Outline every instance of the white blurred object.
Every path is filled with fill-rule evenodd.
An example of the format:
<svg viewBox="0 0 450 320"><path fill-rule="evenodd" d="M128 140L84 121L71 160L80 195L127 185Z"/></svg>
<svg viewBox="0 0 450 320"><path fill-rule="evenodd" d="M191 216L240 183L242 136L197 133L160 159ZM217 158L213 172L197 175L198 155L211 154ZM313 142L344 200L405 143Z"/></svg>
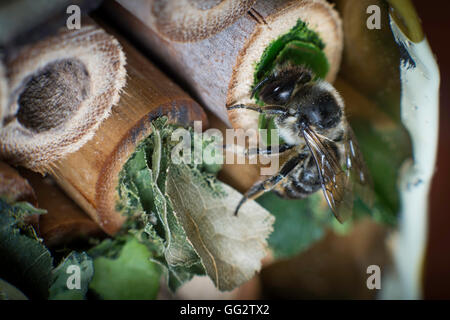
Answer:
<svg viewBox="0 0 450 320"><path fill-rule="evenodd" d="M391 28L396 41L402 49L402 62L400 68L402 92L401 101L401 118L411 137L413 152L413 160L407 162L403 165L399 183L401 195L401 208L398 232L392 237L394 268L384 279L380 299L419 299L423 297L423 278L424 258L427 238L428 202L431 183L435 170L438 140L439 108L439 89L440 79L439 70L426 38L418 43L411 42L403 33L392 18L390 17Z"/></svg>
<svg viewBox="0 0 450 320"><path fill-rule="evenodd" d="M161 284L161 289L158 296L158 300L167 300L171 299L186 300L253 300L260 299L261 287L259 275L257 274L250 280L239 287L231 291L221 291L216 288L212 280L207 276L195 276L189 281L183 284L175 293L171 293L168 287L165 279L162 279Z"/></svg>
<svg viewBox="0 0 450 320"><path fill-rule="evenodd" d="M212 281L209 277L205 276L194 276L192 280L186 283L177 290L176 294L177 298L185 300L226 300L233 299L233 295L236 289L233 291L222 292L217 289Z"/></svg>

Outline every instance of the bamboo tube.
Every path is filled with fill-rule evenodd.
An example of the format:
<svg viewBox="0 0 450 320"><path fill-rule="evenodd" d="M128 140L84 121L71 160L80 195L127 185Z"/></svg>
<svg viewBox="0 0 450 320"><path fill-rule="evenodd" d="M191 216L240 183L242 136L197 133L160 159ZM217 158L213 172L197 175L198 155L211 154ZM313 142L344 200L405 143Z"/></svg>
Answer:
<svg viewBox="0 0 450 320"><path fill-rule="evenodd" d="M20 175L17 171L5 163L0 160L0 197L6 200L7 202L12 204L16 202L20 202L24 201L29 203L33 205L33 206L37 206L37 198L35 193L32 187L27 180ZM33 226L38 231L38 222L39 218L38 215L33 215L25 218L25 222Z"/></svg>
<svg viewBox="0 0 450 320"><path fill-rule="evenodd" d="M56 184L50 176L43 177L39 174L26 170L21 169L20 172L22 176L26 178L35 191L38 203L40 208L47 210L46 214L39 216L39 234L47 247L59 247L75 243L85 242L92 237L104 237L105 235L99 226L74 203Z"/></svg>
<svg viewBox="0 0 450 320"><path fill-rule="evenodd" d="M128 81L118 105L113 109L111 115L101 125L93 138L77 151L56 162L52 167L52 171L57 182L75 202L83 208L85 212L109 234L113 234L119 230L125 219L116 209L118 176L124 164L132 154L139 143L151 134L150 123L153 119L167 114L170 122L185 126L191 124L195 120L202 121L206 127L207 123L206 116L200 106L164 75L153 65L122 38L118 38L123 48L127 58L127 67Z"/></svg>
<svg viewBox="0 0 450 320"><path fill-rule="evenodd" d="M84 24L80 30L70 30L63 28L56 34L35 43L23 47L17 52L7 57L6 65L9 90L8 103L3 119L3 127L0 133L0 158L16 165L21 165L40 172L47 171L51 163L71 152L75 151L90 139L99 125L109 114L112 106L117 103L120 91L125 82L125 58L117 41L97 26Z"/></svg>
<svg viewBox="0 0 450 320"><path fill-rule="evenodd" d="M271 0L257 1L249 14L243 15L227 28L200 41L183 43L173 41L161 36L161 31L154 25L154 11L153 2L148 0L107 2L104 8L113 20L136 38L171 69L190 90L200 103L204 105L229 125L229 116L225 107L232 104L249 102L253 82L254 66L267 46L275 39L289 31L300 19L308 24L311 29L317 32L325 44L324 52L331 66L326 79L331 82L335 79L340 64L343 41L341 22L337 13L326 0ZM256 126L255 114L246 114L245 110L230 114L231 124L235 127L247 128ZM184 16L181 6L174 9L173 15ZM159 1L164 3L169 1Z"/></svg>
<svg viewBox="0 0 450 320"><path fill-rule="evenodd" d="M201 40L219 32L231 24L248 11L256 0L173 0L159 1L155 0L143 1L123 1L117 1L125 6L135 7L135 12L145 9L148 18L148 22L161 36L171 40L184 42Z"/></svg>
<svg viewBox="0 0 450 320"><path fill-rule="evenodd" d="M12 202L21 201L26 201L36 206L37 202L36 196L33 189L27 180L22 177L17 171L5 163L0 161L0 197L5 197L8 201Z"/></svg>

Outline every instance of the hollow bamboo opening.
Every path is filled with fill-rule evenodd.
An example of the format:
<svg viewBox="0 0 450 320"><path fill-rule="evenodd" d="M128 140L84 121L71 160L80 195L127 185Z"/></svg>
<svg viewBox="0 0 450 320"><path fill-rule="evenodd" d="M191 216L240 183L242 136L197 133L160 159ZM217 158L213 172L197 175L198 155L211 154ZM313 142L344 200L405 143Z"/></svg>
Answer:
<svg viewBox="0 0 450 320"><path fill-rule="evenodd" d="M79 110L83 101L87 98L90 91L91 84L89 74L84 63L75 58L70 59L63 59L52 62L26 79L17 100L19 107L17 114L18 121L25 127L36 132L43 132L59 126L70 120L74 113Z"/></svg>
<svg viewBox="0 0 450 320"><path fill-rule="evenodd" d="M80 30L69 30L62 28L55 34L20 48L16 54L7 58L5 65L8 85L7 90L7 103L2 114L2 129L0 133L0 158L14 165L20 165L38 172L47 172L53 163L68 154L77 150L91 138L102 122L110 113L112 106L116 104L121 90L125 83L125 57L117 40L95 24L86 21Z"/></svg>

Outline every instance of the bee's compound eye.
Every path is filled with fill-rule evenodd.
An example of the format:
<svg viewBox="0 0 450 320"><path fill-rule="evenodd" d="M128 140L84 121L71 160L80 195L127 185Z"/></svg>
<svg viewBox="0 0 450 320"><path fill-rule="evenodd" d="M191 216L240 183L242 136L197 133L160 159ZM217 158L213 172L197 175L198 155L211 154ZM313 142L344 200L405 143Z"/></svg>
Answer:
<svg viewBox="0 0 450 320"><path fill-rule="evenodd" d="M267 104L271 104L280 105L286 104L289 100L296 84L295 82L290 79L284 79L279 81L275 81L264 86L261 91L259 95L262 100Z"/></svg>

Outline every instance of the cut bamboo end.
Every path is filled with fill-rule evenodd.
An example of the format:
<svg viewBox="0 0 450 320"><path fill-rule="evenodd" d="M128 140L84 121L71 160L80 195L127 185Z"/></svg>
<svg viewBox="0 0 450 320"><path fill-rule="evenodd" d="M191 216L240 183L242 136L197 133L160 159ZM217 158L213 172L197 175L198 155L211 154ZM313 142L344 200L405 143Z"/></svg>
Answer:
<svg viewBox="0 0 450 320"><path fill-rule="evenodd" d="M16 165L21 165L35 171L46 172L53 162L78 149L91 138L100 124L109 115L111 108L119 101L119 93L125 83L125 58L118 41L99 27L92 25L86 25L79 30L68 31L65 27L55 35L21 49L19 53L6 62L9 91L8 102L3 120L3 128L0 134L0 156L7 161Z"/></svg>
<svg viewBox="0 0 450 320"><path fill-rule="evenodd" d="M196 0L173 0L171 1L155 1L152 10L153 13L156 18L156 27L159 32L171 40L185 42L202 40L219 32L231 24L248 11L256 0L210 0L206 1Z"/></svg>
<svg viewBox="0 0 450 320"><path fill-rule="evenodd" d="M120 40L127 57L127 72L129 79L119 102L110 115L101 125L93 138L77 151L70 154L53 165L52 171L57 182L91 217L106 232L112 235L118 231L126 219L116 207L119 199L118 189L119 175L124 165L133 153L140 142L151 134L150 122L166 114L170 123L176 123L182 126L192 125L195 120L202 121L206 127L207 123L206 116L200 106L165 76L145 58L123 40Z"/></svg>
<svg viewBox="0 0 450 320"><path fill-rule="evenodd" d="M141 13L149 23L153 25L160 35L170 40L182 42L187 42L198 41L209 37L221 31L233 23L250 9L256 0L168 0L164 1L152 0L136 0L134 3L126 5L136 6L140 8L146 8L146 12ZM126 1L117 1L123 3Z"/></svg>
<svg viewBox="0 0 450 320"><path fill-rule="evenodd" d="M228 90L227 101L227 106L239 103L252 103L251 94L251 89L254 82L255 65L259 62L264 51L272 42L280 36L289 32L296 24L299 19L307 24L308 28L316 32L325 44L324 52L328 60L330 68L325 80L329 82L333 82L337 75L341 61L344 40L341 21L337 12L329 3L324 0L304 0L293 2L273 14L266 17L267 24L260 24L256 26L246 45L242 48L231 78ZM243 109L236 109L228 111L229 118L233 128L253 129L257 129L258 121L258 113Z"/></svg>

